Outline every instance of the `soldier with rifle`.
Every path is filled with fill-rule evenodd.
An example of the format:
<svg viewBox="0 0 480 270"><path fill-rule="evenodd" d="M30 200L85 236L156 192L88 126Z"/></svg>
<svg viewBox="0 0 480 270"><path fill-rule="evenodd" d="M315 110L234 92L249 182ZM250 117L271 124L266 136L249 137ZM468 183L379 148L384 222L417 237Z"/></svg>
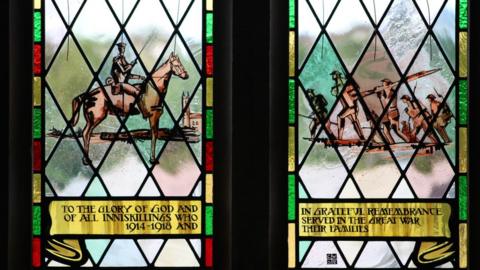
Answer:
<svg viewBox="0 0 480 270"><path fill-rule="evenodd" d="M388 105L388 110L382 119L383 128L383 132L389 144L395 143L392 136L390 132L390 128L393 128L394 132L405 142L409 142L410 140L409 136L401 132L399 120L399 113L397 105L397 100L395 96L395 87L401 82L399 81L392 82L390 79L382 79L382 85L374 87L373 89L367 90L361 93L362 97L368 96L373 94L377 94L383 109ZM428 70L418 72L413 74L406 77L406 82L412 81L432 74L437 72L441 69L440 68Z"/></svg>
<svg viewBox="0 0 480 270"><path fill-rule="evenodd" d="M392 85L392 81L388 79L384 79L381 81L383 84L383 89L377 92L376 93L382 105L383 110L388 106L388 110L384 115L381 121L383 125L383 132L388 143L394 144L395 142L390 132L390 129L393 129L394 131L403 141L408 142L409 138L402 133L400 127L400 121L399 123L400 116L399 111L397 105L397 99L395 95L395 90Z"/></svg>
<svg viewBox="0 0 480 270"><path fill-rule="evenodd" d="M114 87L112 89L112 95L121 94L124 92L130 95L135 97L139 95L140 90L127 82L131 79L145 80L144 76L133 74L131 72L133 68L136 63L135 59L131 64L127 61L124 54L125 52L126 43L121 42L117 44L118 50L118 55L113 58L111 71L111 75L113 79L114 83Z"/></svg>
<svg viewBox="0 0 480 270"><path fill-rule="evenodd" d="M451 141L445 129L448 124L453 116L453 114L447 103L443 107L441 101L436 100L436 95L430 94L426 97L430 102L430 106L431 112L434 116L438 114L438 115L433 124L433 126L439 133L445 143L450 143Z"/></svg>
<svg viewBox="0 0 480 270"><path fill-rule="evenodd" d="M315 94L313 89L307 89L306 92L307 98L310 102L313 108L313 112L307 117L313 120L309 124L310 133L312 141L315 137L317 128L323 122L325 122L325 127L328 137L334 140L334 136L330 128L331 124L327 116L327 108L328 102L322 94Z"/></svg>
<svg viewBox="0 0 480 270"><path fill-rule="evenodd" d="M359 87L353 82L348 84L343 92L340 97L340 102L343 108L342 109L337 116L337 120L338 134L337 139L342 141L345 124L345 119L348 118L351 122L360 140L366 140L364 135L359 121L358 116L359 109L357 104L358 100L357 92ZM338 96L344 84L343 83L342 77L340 72L335 70L330 74L335 82L335 84L332 88L332 95Z"/></svg>
<svg viewBox="0 0 480 270"><path fill-rule="evenodd" d="M425 117L430 118L432 117L425 108L420 108L412 101L411 97L407 95L402 95L401 100L408 106L405 110L410 119L412 119L413 127L411 135L415 140L410 142L418 142L417 135L421 128L426 133L428 129L428 124ZM431 132L427 135L434 144L438 143L437 139L433 135Z"/></svg>

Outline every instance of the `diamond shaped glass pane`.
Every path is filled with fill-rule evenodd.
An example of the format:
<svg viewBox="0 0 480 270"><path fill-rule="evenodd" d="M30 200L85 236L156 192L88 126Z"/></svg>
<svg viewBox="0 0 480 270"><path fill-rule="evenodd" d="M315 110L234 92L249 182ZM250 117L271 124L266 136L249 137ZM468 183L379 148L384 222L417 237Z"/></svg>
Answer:
<svg viewBox="0 0 480 270"><path fill-rule="evenodd" d="M147 171L145 167L145 164L140 157L133 144L131 144L125 141L116 141L113 146L101 167L99 172L109 192L113 196L134 196L143 182Z"/></svg>
<svg viewBox="0 0 480 270"><path fill-rule="evenodd" d="M420 149L406 173L408 179L415 192L419 198L442 198L448 188L450 183L453 179L455 174L443 151L441 150L431 150L427 148L425 149Z"/></svg>
<svg viewBox="0 0 480 270"><path fill-rule="evenodd" d="M298 54L298 62L301 66L309 53L313 45L318 37L321 30L315 17L310 7L307 3L307 0L299 0L298 5L298 10L299 16L303 18L298 24L298 37L299 41ZM317 2L316 0L312 2Z"/></svg>
<svg viewBox="0 0 480 270"><path fill-rule="evenodd" d="M159 1L157 0L141 0L133 13L133 14L126 26L126 30L132 40L137 52L142 51L140 57L148 70L152 69L158 58L164 49L173 31L172 25Z"/></svg>
<svg viewBox="0 0 480 270"><path fill-rule="evenodd" d="M440 43L448 58L453 67L455 68L456 57L455 44L455 18L456 14L455 9L455 0L448 0L448 1L434 26L433 30Z"/></svg>
<svg viewBox="0 0 480 270"><path fill-rule="evenodd" d="M72 41L69 47L64 43L53 63L46 78L61 108L61 109L69 119L72 114L72 100L79 95L87 91L89 86L92 81L92 76L88 67L85 63L78 49Z"/></svg>
<svg viewBox="0 0 480 270"><path fill-rule="evenodd" d="M366 45L373 32L373 28L359 0L342 0L335 11L332 18L327 27L327 31L334 45L349 71L352 71L352 69Z"/></svg>
<svg viewBox="0 0 480 270"><path fill-rule="evenodd" d="M418 11L411 0L404 1L394 1L382 23L379 29L385 41L395 60L403 73L407 68L426 33L427 29Z"/></svg>
<svg viewBox="0 0 480 270"><path fill-rule="evenodd" d="M119 31L118 25L105 1L87 1L80 13L73 27L74 34L87 57L94 69L97 69L107 53Z"/></svg>
<svg viewBox="0 0 480 270"><path fill-rule="evenodd" d="M48 0L45 3L45 56L45 62L46 66L48 66L53 57L54 54L64 37L66 32L66 29L64 24L52 1Z"/></svg>
<svg viewBox="0 0 480 270"><path fill-rule="evenodd" d="M333 48L325 35L322 35L316 44L312 52L306 61L299 77L303 85L305 90L309 89L313 89L316 94L322 94L327 102L327 111L330 111L336 99L336 96L332 94L332 87L335 86L335 82L332 78L331 72L338 71L345 77L346 72L343 68Z"/></svg>
<svg viewBox="0 0 480 270"><path fill-rule="evenodd" d="M334 198L338 193L344 181L346 180L347 172L340 160L335 150L331 147L326 148L320 143L315 143L313 146L300 170L299 174L304 184L312 198ZM328 139L324 132L320 135L320 139Z"/></svg>
<svg viewBox="0 0 480 270"><path fill-rule="evenodd" d="M200 171L192 155L192 153L185 142L178 141L169 141L158 160L158 164L154 167L152 172L163 193L166 196L188 196L193 189L200 175Z"/></svg>

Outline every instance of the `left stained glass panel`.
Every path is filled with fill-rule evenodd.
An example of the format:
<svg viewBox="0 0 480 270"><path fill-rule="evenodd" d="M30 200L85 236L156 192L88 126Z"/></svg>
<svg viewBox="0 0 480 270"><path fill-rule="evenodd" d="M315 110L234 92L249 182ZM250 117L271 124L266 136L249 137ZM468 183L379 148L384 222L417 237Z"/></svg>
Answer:
<svg viewBox="0 0 480 270"><path fill-rule="evenodd" d="M213 58L214 44L212 0L34 0L33 89L33 201L32 216L33 222L32 265L36 270L58 267L91 267L95 268L122 267L166 268L175 267L207 269L213 267L213 181L214 177L213 154Z"/></svg>

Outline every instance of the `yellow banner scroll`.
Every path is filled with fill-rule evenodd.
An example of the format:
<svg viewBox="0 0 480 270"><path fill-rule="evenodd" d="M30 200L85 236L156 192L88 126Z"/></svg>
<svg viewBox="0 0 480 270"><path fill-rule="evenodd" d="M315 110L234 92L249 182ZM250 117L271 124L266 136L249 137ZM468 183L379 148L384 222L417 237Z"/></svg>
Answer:
<svg viewBox="0 0 480 270"><path fill-rule="evenodd" d="M52 225L50 231L50 235L74 235L78 234L113 235L158 234L200 234L202 230L201 226L202 222L202 206L201 201L195 200L190 200L186 201L180 200L128 200L110 201L92 200L86 201L74 200L70 201L52 201L49 206L49 211L52 221Z"/></svg>
<svg viewBox="0 0 480 270"><path fill-rule="evenodd" d="M451 212L450 204L442 203L426 203L422 202L394 203L373 202L371 203L299 203L299 235L304 237L308 236L319 237L443 237L450 238L451 234L449 229L448 222Z"/></svg>

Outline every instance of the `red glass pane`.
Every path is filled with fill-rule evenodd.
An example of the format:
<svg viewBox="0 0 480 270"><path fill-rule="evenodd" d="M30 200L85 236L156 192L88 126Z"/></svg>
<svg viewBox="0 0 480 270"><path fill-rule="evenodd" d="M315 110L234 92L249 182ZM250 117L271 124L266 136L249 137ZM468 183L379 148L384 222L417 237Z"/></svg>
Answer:
<svg viewBox="0 0 480 270"><path fill-rule="evenodd" d="M206 72L209 76L213 75L213 46L207 46L206 49Z"/></svg>
<svg viewBox="0 0 480 270"><path fill-rule="evenodd" d="M32 265L35 267L40 267L41 265L41 251L40 253L41 246L41 242L40 238L36 237L32 239Z"/></svg>
<svg viewBox="0 0 480 270"><path fill-rule="evenodd" d="M205 241L205 266L208 267L212 267L213 265L213 239L211 238L206 238Z"/></svg>
<svg viewBox="0 0 480 270"><path fill-rule="evenodd" d="M208 141L206 144L206 158L205 156L206 162L206 169L209 173L210 172L213 170L213 143L212 141Z"/></svg>
<svg viewBox="0 0 480 270"><path fill-rule="evenodd" d="M40 75L41 71L41 49L42 49L41 45L35 44L34 46L33 65L33 71L35 75Z"/></svg>
<svg viewBox="0 0 480 270"><path fill-rule="evenodd" d="M33 170L36 171L40 171L41 169L41 141L39 140L35 140L33 143Z"/></svg>

